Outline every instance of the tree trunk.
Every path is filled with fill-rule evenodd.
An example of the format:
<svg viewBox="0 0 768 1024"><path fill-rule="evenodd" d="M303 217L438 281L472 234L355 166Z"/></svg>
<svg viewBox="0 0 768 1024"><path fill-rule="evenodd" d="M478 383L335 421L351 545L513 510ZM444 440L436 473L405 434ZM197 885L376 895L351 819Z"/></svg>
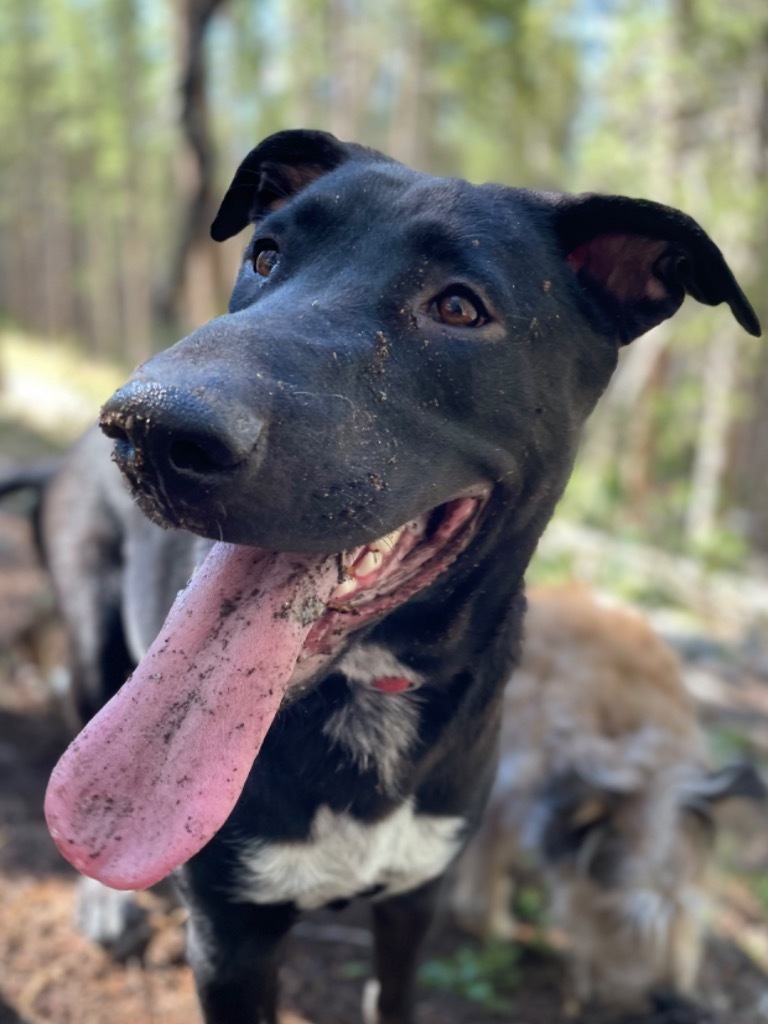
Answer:
<svg viewBox="0 0 768 1024"><path fill-rule="evenodd" d="M227 0L178 0L178 21L181 58L180 93L180 120L184 149L180 159L178 176L184 205L178 233L178 240L166 288L158 303L160 315L167 326L176 324L185 329L196 326L220 312L223 302L220 261L208 234L209 226L215 214L214 195L215 152L209 121L205 43L206 32L216 11L224 5Z"/></svg>
<svg viewBox="0 0 768 1024"><path fill-rule="evenodd" d="M698 546L712 535L716 526L727 459L728 441L731 425L731 408L738 349L738 325L729 325L713 335L707 354L704 373L700 423L691 478L685 524L686 540Z"/></svg>

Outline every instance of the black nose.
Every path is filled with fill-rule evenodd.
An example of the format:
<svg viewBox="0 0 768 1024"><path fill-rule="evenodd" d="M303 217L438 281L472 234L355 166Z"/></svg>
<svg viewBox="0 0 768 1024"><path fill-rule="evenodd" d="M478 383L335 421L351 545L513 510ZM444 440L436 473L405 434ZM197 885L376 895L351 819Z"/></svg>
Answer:
<svg viewBox="0 0 768 1024"><path fill-rule="evenodd" d="M228 401L213 389L188 391L149 381L135 381L128 384L113 395L102 409L100 424L104 433L115 441L115 460L134 485L141 485L142 478L150 475L168 491L186 483L218 483L252 454L263 424L237 401Z"/></svg>

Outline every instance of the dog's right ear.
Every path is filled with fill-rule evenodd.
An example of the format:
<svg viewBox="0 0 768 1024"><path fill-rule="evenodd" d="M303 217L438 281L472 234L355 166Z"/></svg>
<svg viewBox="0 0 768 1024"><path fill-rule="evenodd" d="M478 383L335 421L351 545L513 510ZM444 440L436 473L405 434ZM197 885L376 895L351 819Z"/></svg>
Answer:
<svg viewBox="0 0 768 1024"><path fill-rule="evenodd" d="M756 315L717 246L696 221L679 210L649 201L611 195L538 193L555 212L554 224L568 262L585 292L592 297L605 316L604 325L620 344L626 344L674 314L688 294L705 305L728 304L736 320L748 333L759 337L761 329Z"/></svg>
<svg viewBox="0 0 768 1024"><path fill-rule="evenodd" d="M352 157L366 152L362 147L341 142L330 133L313 130L286 130L270 136L249 153L240 165L224 198L211 228L211 235L215 241L221 242L235 235L250 223L278 208L313 181L337 167Z"/></svg>
<svg viewBox="0 0 768 1024"><path fill-rule="evenodd" d="M739 761L727 765L719 769L705 772L687 783L681 794L681 801L684 807L693 811L710 809L715 805L729 799L741 799L764 803L768 800L768 788L756 767L749 761Z"/></svg>

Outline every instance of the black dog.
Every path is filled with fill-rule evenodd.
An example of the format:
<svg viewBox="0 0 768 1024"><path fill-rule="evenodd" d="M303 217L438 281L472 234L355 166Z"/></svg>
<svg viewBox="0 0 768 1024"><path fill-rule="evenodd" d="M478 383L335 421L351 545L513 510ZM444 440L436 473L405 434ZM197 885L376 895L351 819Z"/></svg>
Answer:
<svg viewBox="0 0 768 1024"><path fill-rule="evenodd" d="M758 335L759 323L715 245L691 218L658 204L619 197L542 193L433 178L323 133L298 131L274 135L252 151L238 170L212 229L217 241L255 224L227 314L146 363L104 407L101 422L140 507L158 525L217 540L135 674L74 742L52 776L46 808L51 831L65 856L82 871L120 889L147 886L175 869L191 913L189 951L207 1024L275 1024L277 957L283 938L302 911L364 895L372 900L379 996L367 1016L381 1024L410 1023L417 951L431 919L441 877L479 820L494 771L503 685L516 658L524 606L523 573L571 471L581 427L612 375L619 348L675 312L687 293L707 304L727 303L744 329ZM207 546L186 533L164 534L122 509L110 522L130 526L124 545L135 644L149 648L168 592Z"/></svg>

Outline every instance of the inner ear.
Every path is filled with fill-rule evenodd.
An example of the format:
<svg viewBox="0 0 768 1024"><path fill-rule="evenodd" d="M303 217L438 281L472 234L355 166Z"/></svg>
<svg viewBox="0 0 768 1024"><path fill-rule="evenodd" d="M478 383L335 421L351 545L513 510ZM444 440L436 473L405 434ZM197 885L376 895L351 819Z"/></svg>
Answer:
<svg viewBox="0 0 768 1024"><path fill-rule="evenodd" d="M620 343L625 344L674 315L685 299L686 287L677 271L683 268L686 256L667 241L623 232L605 232L579 244L567 254L567 262L582 284L608 312L617 331Z"/></svg>
<svg viewBox="0 0 768 1024"><path fill-rule="evenodd" d="M655 272L657 262L669 247L666 242L652 239L612 232L591 239L581 244L568 254L567 262L576 273L592 282L622 303L640 303L646 300L654 302L664 301L667 297L667 288Z"/></svg>
<svg viewBox="0 0 768 1024"><path fill-rule="evenodd" d="M258 176L249 213L250 220L263 216L281 207L295 195L327 172L330 168L317 164L302 164L294 166L289 164L279 164L273 161L263 161L254 172Z"/></svg>

